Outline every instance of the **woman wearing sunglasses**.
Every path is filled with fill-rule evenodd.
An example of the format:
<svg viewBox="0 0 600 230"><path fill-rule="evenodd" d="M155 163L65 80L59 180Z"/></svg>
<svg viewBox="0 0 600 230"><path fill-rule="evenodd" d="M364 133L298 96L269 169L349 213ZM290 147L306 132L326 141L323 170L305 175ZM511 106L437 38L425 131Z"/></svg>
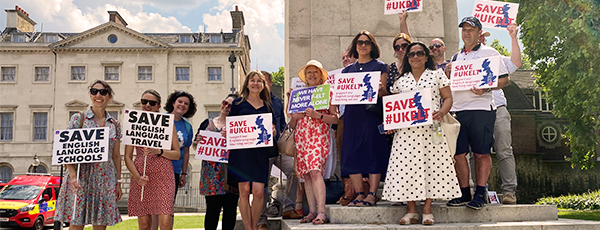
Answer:
<svg viewBox="0 0 600 230"><path fill-rule="evenodd" d="M432 199L449 199L460 196L459 188L455 173L452 159L445 141L440 145L432 144L433 124L396 130L392 149L389 161L383 193L383 199L395 202L408 202L408 212L400 219L399 224L417 224L419 219L416 207L416 201L425 200L423 210L422 221L423 225L431 225L435 222L431 210ZM425 89L432 89L432 106L434 123L441 121L443 116L448 113L452 105L452 98L448 79L441 70L437 70L433 57L426 45L420 42L414 42L407 46L408 51L403 58L405 64L402 69L400 77L394 84L392 93L402 93ZM440 106L440 99L444 100Z"/></svg>
<svg viewBox="0 0 600 230"><path fill-rule="evenodd" d="M403 59L406 53L407 46L412 43L412 39L406 21L408 14L405 10L399 14L400 24L400 29L401 33L396 36L393 41L392 46L394 50L394 56L398 59L389 65L388 66L388 77L387 82L386 89L389 93L394 83L399 76L399 70L401 70L403 66Z"/></svg>
<svg viewBox="0 0 600 230"><path fill-rule="evenodd" d="M132 181L130 188L128 204L128 212L129 216L137 216L139 229L151 229L152 215L158 215L158 224L161 229L172 229L172 215L173 213L175 185L173 174L173 167L171 161L179 158L179 145L176 138L172 138L171 150L167 150L141 147L136 147L129 145L125 145L125 163L131 175ZM142 95L141 100L142 110L150 112L160 112L161 103L161 95L156 91L151 89L145 91ZM172 137L177 137L175 129L173 129ZM134 161L133 157L133 151L135 147L136 157ZM143 201L142 198L142 188L144 188L143 193Z"/></svg>
<svg viewBox="0 0 600 230"><path fill-rule="evenodd" d="M341 154L341 173L344 178L349 176L357 196L348 206L371 206L376 204L377 200L376 194L381 175L386 170L388 161L389 151L385 135L378 132L378 126L383 123L383 116L377 112L370 110L363 104L356 105L346 105L344 120L343 138ZM385 87L387 80L387 67L385 63L377 60L380 56L380 50L372 34L367 31L361 31L353 39L350 49L350 55L358 59L356 63L346 66L341 73L365 72L381 71L380 84L372 87L379 87L378 98L387 94ZM363 174L369 174L369 191L363 191L362 180Z"/></svg>
<svg viewBox="0 0 600 230"><path fill-rule="evenodd" d="M56 207L56 220L63 222L70 223L70 229L82 230L85 225L93 225L93 229L105 229L122 221L116 203L121 197L121 167L120 140L122 136L120 124L116 119L110 116L106 110L107 104L113 99L113 91L107 83L101 80L97 80L89 86L89 95L93 105L82 113L77 113L72 116L68 124L68 129L109 127L109 156L108 161L75 165L71 164L66 165L67 172L62 186L63 190L59 195ZM79 166L79 177L76 179L77 172ZM77 202L73 207L76 196Z"/></svg>
<svg viewBox="0 0 600 230"><path fill-rule="evenodd" d="M227 163L222 163L202 160L202 164L200 184L200 195L204 196L206 203L206 214L204 220L204 228L207 230L216 230L218 225L221 210L223 210L222 225L222 230L233 230L235 226L239 193L237 189L227 185ZM220 115L212 119L209 118L202 122L199 129L193 144L193 149L196 149L196 146L203 136L198 133L201 130L216 132L221 132L226 125L226 118L230 111L232 102L239 96L236 94L229 94L222 102L220 109Z"/></svg>

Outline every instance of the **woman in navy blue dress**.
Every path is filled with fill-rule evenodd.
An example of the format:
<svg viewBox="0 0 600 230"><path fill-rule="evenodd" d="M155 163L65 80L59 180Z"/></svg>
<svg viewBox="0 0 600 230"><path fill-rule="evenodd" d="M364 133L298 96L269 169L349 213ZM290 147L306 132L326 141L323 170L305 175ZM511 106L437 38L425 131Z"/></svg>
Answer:
<svg viewBox="0 0 600 230"><path fill-rule="evenodd" d="M371 206L376 204L377 200L376 194L379 182L381 178L381 174L386 172L389 155L390 154L385 134L380 134L378 128L383 122L383 115L366 109L364 104L358 105L346 105L341 156L341 172L342 176L349 176L352 182L354 189L357 193L356 199L351 202L348 206ZM372 34L367 31L361 31L355 37L352 42L349 55L359 59L355 63L348 66L343 69L342 73L365 72L372 72L377 71L381 72L378 98L384 96L388 93L385 88L387 81L387 64L377 60L380 56L380 51ZM368 174L370 187L368 191L363 191L362 182L363 174Z"/></svg>
<svg viewBox="0 0 600 230"><path fill-rule="evenodd" d="M228 173L228 184L239 188L239 207L245 229L257 229L257 225L263 208L264 192L265 185L268 183L269 169L269 153L267 146L262 148L240 149L230 150ZM252 71L247 76L242 87L241 98L234 99L228 116L236 116L267 113L272 113L270 90L266 83L265 77L258 71ZM249 203L249 194L253 194L252 204ZM273 137L276 136L275 125L273 123Z"/></svg>

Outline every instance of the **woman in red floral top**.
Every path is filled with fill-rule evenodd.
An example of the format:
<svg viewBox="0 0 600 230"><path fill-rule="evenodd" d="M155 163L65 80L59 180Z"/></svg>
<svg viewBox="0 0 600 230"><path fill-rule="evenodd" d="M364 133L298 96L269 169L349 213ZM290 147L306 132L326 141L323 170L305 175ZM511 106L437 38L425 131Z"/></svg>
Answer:
<svg viewBox="0 0 600 230"><path fill-rule="evenodd" d="M239 197L237 189L228 186L226 180L227 164L208 161L202 161L201 177L200 184L200 195L204 195L206 202L206 213L203 227L207 230L213 230L217 228L221 209L223 209L222 226L222 230L233 230L235 226L236 220L238 201ZM206 119L201 125L198 131L203 130L219 132L226 126L226 118L230 111L231 105L234 99L238 97L236 94L231 94L221 103L220 116L212 119ZM198 133L193 143L195 148L202 136Z"/></svg>
<svg viewBox="0 0 600 230"><path fill-rule="evenodd" d="M316 111L311 108L307 108L304 112L292 114L289 126L296 129L295 134L295 139L297 151L297 155L296 174L305 180L305 190L310 211L308 215L301 219L301 223L311 222L314 224L323 224L329 221L325 213L325 199L326 195L325 184L323 178L323 172L329 151L330 141L330 124L337 124L338 118L337 106L330 105L328 110L320 110ZM298 72L299 78L309 87L321 85L327 81L328 74L322 67L321 63L315 60L311 60L303 67Z"/></svg>

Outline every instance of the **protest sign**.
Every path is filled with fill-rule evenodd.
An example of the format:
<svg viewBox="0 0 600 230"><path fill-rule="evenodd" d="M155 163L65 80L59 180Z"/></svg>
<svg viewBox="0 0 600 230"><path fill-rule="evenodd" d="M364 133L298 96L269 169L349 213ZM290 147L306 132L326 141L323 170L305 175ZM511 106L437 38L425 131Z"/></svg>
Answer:
<svg viewBox="0 0 600 230"><path fill-rule="evenodd" d="M380 72L376 71L377 72L367 72L345 73L339 74L335 76L336 85L333 89L333 96L330 102L335 105L344 104L377 104L377 97L380 80Z"/></svg>
<svg viewBox="0 0 600 230"><path fill-rule="evenodd" d="M291 86L290 86L292 89L293 90L301 88L303 88L305 87L305 83L298 77L295 77L291 79Z"/></svg>
<svg viewBox="0 0 600 230"><path fill-rule="evenodd" d="M497 87L498 83L500 61L500 56L493 56L495 57L490 57L471 60L459 61L452 62L451 81L451 91L460 91L469 90L473 88L492 88Z"/></svg>
<svg viewBox="0 0 600 230"><path fill-rule="evenodd" d="M240 116L228 116L226 119L227 135L227 150L264 147L273 146L272 123L272 113L262 113L264 114L259 114Z"/></svg>
<svg viewBox="0 0 600 230"><path fill-rule="evenodd" d="M171 143L173 136L173 122L174 118L173 114L167 114L143 111L135 110L125 110L125 120L123 123L123 132L124 134L122 140L125 145L171 150Z"/></svg>
<svg viewBox="0 0 600 230"><path fill-rule="evenodd" d="M342 73L343 68L338 69L329 71L328 72L328 76L327 80L325 84L330 84L331 86L331 88L333 88L335 84L335 76Z"/></svg>
<svg viewBox="0 0 600 230"><path fill-rule="evenodd" d="M387 130L418 126L429 125L433 124L432 113L431 107L432 103L431 89L424 89L422 90L403 93L383 97L384 111L384 129Z"/></svg>
<svg viewBox="0 0 600 230"><path fill-rule="evenodd" d="M199 133L202 137L199 141L197 146L197 150L195 158L201 160L217 162L222 163L228 163L229 152L227 149L227 145L226 138L223 137L220 132L200 131Z"/></svg>
<svg viewBox="0 0 600 230"><path fill-rule="evenodd" d="M100 128L70 129L71 130L59 130L55 131L53 147L52 162L53 165L74 164L100 162L108 161L109 143L109 127L102 127Z"/></svg>
<svg viewBox="0 0 600 230"><path fill-rule="evenodd" d="M512 23L516 21L517 14L518 12L519 4L515 3L511 3L495 1L483 0L475 0L472 16L478 18L484 28L506 28Z"/></svg>
<svg viewBox="0 0 600 230"><path fill-rule="evenodd" d="M315 110L324 110L329 108L330 90L330 84L309 87L293 90L291 93L288 110L288 113L296 113L305 111L307 108L311 108Z"/></svg>
<svg viewBox="0 0 600 230"><path fill-rule="evenodd" d="M393 14L397 14L404 10L404 11L411 12L423 11L423 7L422 0L386 0L384 4L384 14L386 15Z"/></svg>

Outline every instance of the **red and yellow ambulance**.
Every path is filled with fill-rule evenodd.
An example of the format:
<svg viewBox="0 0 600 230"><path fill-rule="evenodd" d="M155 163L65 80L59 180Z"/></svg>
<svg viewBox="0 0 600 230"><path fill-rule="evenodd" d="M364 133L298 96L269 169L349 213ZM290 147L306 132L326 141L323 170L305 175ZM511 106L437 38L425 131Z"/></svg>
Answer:
<svg viewBox="0 0 600 230"><path fill-rule="evenodd" d="M0 192L0 227L24 227L42 230L46 226L50 226L54 224L54 213L56 205L56 201L59 193L60 185L60 177L57 176L39 175L20 175L11 180Z"/></svg>

